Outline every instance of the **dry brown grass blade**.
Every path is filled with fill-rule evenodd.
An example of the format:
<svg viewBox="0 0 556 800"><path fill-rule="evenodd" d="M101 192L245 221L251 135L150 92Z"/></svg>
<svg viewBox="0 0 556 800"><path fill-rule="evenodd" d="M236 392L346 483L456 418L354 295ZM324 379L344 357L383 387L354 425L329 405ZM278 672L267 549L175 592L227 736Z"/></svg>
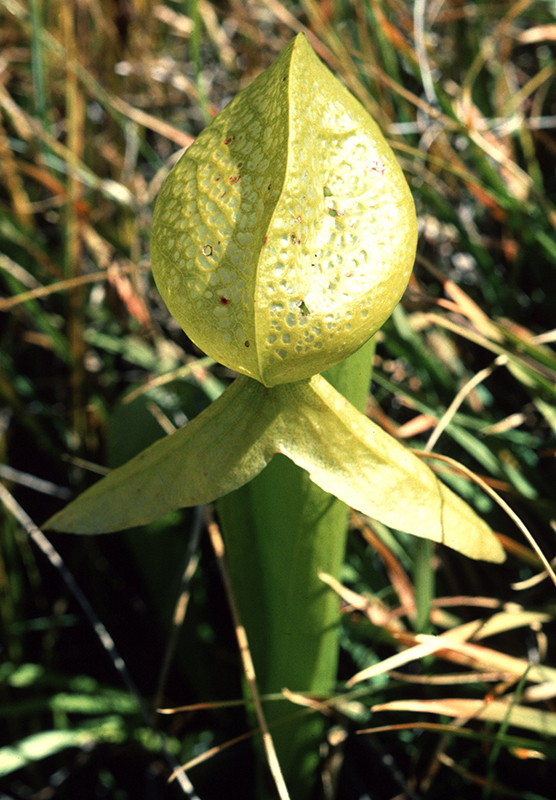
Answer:
<svg viewBox="0 0 556 800"><path fill-rule="evenodd" d="M320 571L319 578L335 592L350 607L357 610L366 615L373 624L390 632L401 630L403 629L397 618L390 609L384 606L380 600L374 598L370 599L355 592L342 585L336 578Z"/></svg>
<svg viewBox="0 0 556 800"><path fill-rule="evenodd" d="M245 706L248 701L241 699L240 700L220 701L211 701L201 702L172 707L165 707L157 708L157 713L165 715L172 715L178 713L225 708L232 708Z"/></svg>
<svg viewBox="0 0 556 800"><path fill-rule="evenodd" d="M21 109L8 92L2 83L0 83L0 105L13 124L15 130L20 138L24 141L30 141L33 136L33 129L28 115Z"/></svg>
<svg viewBox="0 0 556 800"><path fill-rule="evenodd" d="M192 144L195 138L142 109L133 106L119 97L108 92L94 79L92 75L80 61L76 52L71 50L71 42L65 41L63 45L51 35L47 29L42 30L43 41L50 54L65 65L68 71L72 72L85 88L91 90L91 95L95 98L99 97L104 103L120 114L147 129L155 132L182 147L187 148ZM26 134L21 137L27 139L31 137L28 124L19 108L13 101L6 98L6 110L11 111L16 119L21 131Z"/></svg>
<svg viewBox="0 0 556 800"><path fill-rule="evenodd" d="M460 125L437 108L392 79L386 72L376 65L363 65L362 69L372 77L410 103L418 109L424 112L426 115L442 124L443 128L456 132L460 130Z"/></svg>
<svg viewBox="0 0 556 800"><path fill-rule="evenodd" d="M518 110L520 105L544 83L554 77L555 71L554 65L549 64L540 70L523 85L517 93L513 95L506 107L502 111L502 115L510 114L513 111Z"/></svg>
<svg viewBox="0 0 556 800"><path fill-rule="evenodd" d="M474 683L499 682L504 676L498 671L489 672L485 671L480 671L464 673L452 673L437 675L421 675L390 670L389 674L391 678L405 683L409 683L434 686L459 685L464 685Z"/></svg>
<svg viewBox="0 0 556 800"><path fill-rule="evenodd" d="M423 313L423 320L440 326L474 343L499 356L506 356L513 362L529 371L533 371L543 376L552 379L552 373L545 369L542 365L529 359L526 363L521 356L514 353L510 354L500 345L472 329L459 324L439 314L428 312Z"/></svg>
<svg viewBox="0 0 556 800"><path fill-rule="evenodd" d="M402 439L415 437L437 426L438 422L436 418L427 414L420 414L399 427L396 432L396 438Z"/></svg>
<svg viewBox="0 0 556 800"><path fill-rule="evenodd" d="M533 587L544 581L549 576L545 569L542 572L532 576L529 578L521 581L515 582L511 584L512 588L517 591L522 591ZM556 567L556 557L552 559L551 564ZM538 562L536 559L534 566L538 566Z"/></svg>
<svg viewBox="0 0 556 800"><path fill-rule="evenodd" d="M87 284L104 281L109 279L109 270L102 270L97 272L68 279L55 282L46 286L41 286L10 298L0 298L0 311L7 311L27 301L48 296L54 293L72 290ZM117 268L124 272L130 272L135 268L131 266L122 266Z"/></svg>
<svg viewBox="0 0 556 800"><path fill-rule="evenodd" d="M481 428L481 435L497 435L520 427L527 419L527 415L522 412L518 412L511 414L498 422Z"/></svg>
<svg viewBox="0 0 556 800"><path fill-rule="evenodd" d="M225 750L250 738L261 730L257 729L240 735L224 743L210 749L204 752L200 755L190 760L181 766L175 769L169 777L168 782L171 782L196 766L207 761Z"/></svg>
<svg viewBox="0 0 556 800"><path fill-rule="evenodd" d="M39 288L40 284L30 272L4 254L0 253L0 268L4 270L11 275L23 285L31 289Z"/></svg>
<svg viewBox="0 0 556 800"><path fill-rule="evenodd" d="M487 314L452 280L446 279L443 284L443 288L456 304L458 313L470 320L478 331L494 341L503 341L503 337L495 324L493 324Z"/></svg>
<svg viewBox="0 0 556 800"><path fill-rule="evenodd" d="M353 513L352 517L360 529L363 537L372 548L376 551L383 561L391 583L399 599L402 611L411 619L415 619L416 613L415 591L413 586L401 564L390 548L387 547L360 515Z"/></svg>
<svg viewBox="0 0 556 800"><path fill-rule="evenodd" d="M483 622L480 628L473 636L474 641L477 641L522 627L537 628L543 624L552 621L553 617L548 613L533 611L527 611L511 603L510 607L495 614Z"/></svg>
<svg viewBox="0 0 556 800"><path fill-rule="evenodd" d="M412 450L417 456L425 459L429 458L438 460L448 464L474 482L484 490L507 514L514 522L529 542L541 561L554 584L556 587L556 574L551 564L538 545L534 537L519 517L497 492L475 473L459 462L449 457L438 454L428 453L422 451Z"/></svg>
<svg viewBox="0 0 556 800"><path fill-rule="evenodd" d="M556 24L552 23L541 25L539 25L522 30L515 35L516 40L523 44L527 44L538 43L546 41L556 41Z"/></svg>
<svg viewBox="0 0 556 800"><path fill-rule="evenodd" d="M455 596L441 597L434 599L432 604L434 608L441 608L458 606L459 607L480 607L492 609L498 609L501 605L501 601L495 597L475 596L463 596Z"/></svg>
<svg viewBox="0 0 556 800"><path fill-rule="evenodd" d="M34 137L44 144L68 165L68 171L73 171L81 182L86 182L93 188L101 191L115 201L125 206L131 207L135 206L135 199L127 187L111 179L101 178L82 161L70 147L57 140L53 135L46 131L39 120L23 111L13 100L4 87L0 83L0 104L10 116L15 126L16 122L25 134L24 141L31 141Z"/></svg>
<svg viewBox="0 0 556 800"><path fill-rule="evenodd" d="M32 228L34 223L30 200L25 188L19 169L17 159L14 158L14 154L5 131L3 123L2 115L0 112L0 163L2 166L2 176L9 194L15 217L20 224L28 228Z"/></svg>
<svg viewBox="0 0 556 800"><path fill-rule="evenodd" d="M444 642L444 647L438 646L433 651L441 658L457 664L468 666L470 669L488 672L498 672L502 679L512 682L518 682L526 672L528 681L552 687L556 685L556 669L543 665L533 665L525 660L511 656L488 647L461 640L461 635L465 633L466 626L461 626L464 630L454 629L437 637L428 637L437 640L437 644ZM409 634L398 635L399 639L411 644L411 649L417 647L421 642L422 637ZM473 632L468 630L466 638L470 638ZM479 620L480 625L484 622Z"/></svg>
<svg viewBox="0 0 556 800"><path fill-rule="evenodd" d="M491 649L467 643L465 640L475 635L486 624L481 620L476 620L448 631L438 636L418 635L407 633L397 633L397 639L410 647L357 673L347 683L348 687L377 675L394 670L407 663L436 653L449 660L470 665L477 669L518 680L528 666L527 662L507 656ZM552 672L546 671L535 675L541 681L548 681L552 679Z"/></svg>
<svg viewBox="0 0 556 800"><path fill-rule="evenodd" d="M282 688L282 695L294 705L298 705L304 708L320 712L327 716L331 715L330 701L322 701L316 698L297 692L293 692L286 688Z"/></svg>
<svg viewBox="0 0 556 800"><path fill-rule="evenodd" d="M500 164L500 173L513 196L518 199L525 200L533 188L533 179L518 166L514 143L502 127L496 131L490 130L487 122L472 98L472 90L484 66L496 59L502 73L509 72L506 91L498 92L500 106L497 110L497 116L502 119L507 115L509 107L520 115L519 104L519 96L521 90L517 90L510 77L512 69L510 62L511 48L507 48L508 34L512 29L514 21L530 7L534 0L520 0L510 5L509 9L489 34L483 38L480 48L472 62L453 105L468 130L469 138L488 155ZM530 139L525 128L521 127L522 144L525 136ZM520 123L517 119L514 125L519 129ZM479 133L479 129L485 130L485 134ZM513 84L514 90L509 89Z"/></svg>
<svg viewBox="0 0 556 800"><path fill-rule="evenodd" d="M473 669L490 673L496 673L501 677L516 681L526 672L529 681L556 686L556 669L540 665L531 665L526 661L468 641L470 639L478 639L520 627L542 624L551 620L551 615L524 611L518 607L496 614L489 620L474 620L451 629L437 636L417 635L403 631L388 630L399 642L408 648L359 672L348 681L348 687L377 675L396 670L399 666L432 654L456 663L463 664ZM342 587L342 596L345 591L350 591Z"/></svg>
<svg viewBox="0 0 556 800"><path fill-rule="evenodd" d="M498 23L490 35L484 38L481 43L481 47L469 69L461 88L462 92L471 90L469 89L475 81L483 65L490 56L495 52L497 42L507 35L514 20L531 6L535 0L517 0L517 2L511 4L506 13Z"/></svg>
<svg viewBox="0 0 556 800"><path fill-rule="evenodd" d="M496 368L507 363L508 359L505 355L500 355L495 360L492 365L480 371L465 384L456 395L452 402L438 422L427 442L425 446L425 452L430 453L439 439L441 435L451 422L457 411L467 396L483 381L490 376Z"/></svg>
<svg viewBox="0 0 556 800"><path fill-rule="evenodd" d="M130 403L138 397L154 388L159 387L175 380L186 377L192 374L198 374L199 379L202 381L206 375L205 368L214 364L214 360L208 356L203 358L192 359L185 365L169 373L153 378L124 397L122 401L125 404Z"/></svg>
<svg viewBox="0 0 556 800"><path fill-rule="evenodd" d="M232 74L236 70L236 54L229 37L224 27L220 24L214 6L207 0L200 0L199 5L199 11L208 34L213 43L218 51L219 57L221 61Z"/></svg>
<svg viewBox="0 0 556 800"><path fill-rule="evenodd" d="M328 574L320 571L319 578L342 598L347 604L351 608L366 612L370 604L368 599L342 585L339 580Z"/></svg>
<svg viewBox="0 0 556 800"><path fill-rule="evenodd" d="M355 732L358 734L374 734L402 730L427 730L436 731L442 733L459 733L462 726L445 724L424 722L423 721L411 723L401 723L389 725L378 726L370 728L361 729Z"/></svg>
<svg viewBox="0 0 556 800"><path fill-rule="evenodd" d="M508 719L510 724L550 736L556 736L556 713L518 705L510 706L512 699L509 697L501 700L474 700L466 698L446 698L439 700L401 700L377 705L370 708L373 713L381 711L409 711L419 713L428 713L439 714L465 720L480 719L498 723L502 723Z"/></svg>
<svg viewBox="0 0 556 800"><path fill-rule="evenodd" d="M446 649L449 645L449 640L446 640L446 633L438 637L430 636L425 636L415 637L416 640L419 639L418 643L407 649L393 655L357 673L347 681L346 686L349 688L360 682L396 669L406 664L433 654L442 649Z"/></svg>
<svg viewBox="0 0 556 800"><path fill-rule="evenodd" d="M154 401L148 401L146 404L146 408L156 421L167 436L169 436L176 432L176 427L173 423L160 407Z"/></svg>
<svg viewBox="0 0 556 800"><path fill-rule="evenodd" d="M194 142L195 138L189 134L178 129L166 122L141 109L134 107L120 98L112 96L110 96L110 101L113 107L123 115L145 128L153 131L173 142L183 148L187 148Z"/></svg>
<svg viewBox="0 0 556 800"><path fill-rule="evenodd" d="M393 149L410 156L414 159L412 167L415 171L415 163L424 162L440 169L464 182L469 191L480 201L481 205L488 209L492 216L499 221L504 221L508 215L493 192L484 187L475 175L467 169L462 159L451 149L447 158L441 158L438 153L434 153L411 146L405 142L389 139L388 143ZM429 263L418 253L417 258L418 263L425 264ZM429 268L432 274L437 271L429 264ZM442 275L442 283L446 280Z"/></svg>
<svg viewBox="0 0 556 800"><path fill-rule="evenodd" d="M531 338L531 342L537 344L541 344L552 343L556 342L556 329L552 329L554 330L547 331L541 334L536 335Z"/></svg>
<svg viewBox="0 0 556 800"><path fill-rule="evenodd" d="M145 300L135 289L131 281L121 270L108 270L108 281L115 289L120 299L127 309L129 316L137 321L144 329L148 330L152 328L152 321L149 309ZM136 271L132 269L132 274Z"/></svg>
<svg viewBox="0 0 556 800"><path fill-rule="evenodd" d="M66 202L67 189L65 184L55 176L46 168L40 165L31 163L18 159L17 164L18 168L22 174L33 179L50 192L53 196L44 201L44 203L49 202L54 207ZM31 208L36 209L36 203L33 203Z"/></svg>
<svg viewBox="0 0 556 800"><path fill-rule="evenodd" d="M169 783L194 767L211 759L226 750L261 733L261 728L255 728L208 750L177 768L169 777ZM279 699L286 696L294 703L303 706L303 710L284 719L286 721L300 717L308 712L317 711L329 713L327 705L331 705L333 701L329 701L325 704L319 701L314 701L306 696L291 693L286 690L280 695L265 696L265 699ZM157 710L159 713L170 714L182 711L192 711L216 708L224 708L245 705L246 700L228 701L214 703L200 703L181 707ZM275 721L270 727L276 727L281 722Z"/></svg>
<svg viewBox="0 0 556 800"><path fill-rule="evenodd" d="M303 32L317 54L333 68L338 69L340 65L339 61L332 51L314 34L312 30L299 21L284 4L277 0L264 0L264 4L276 17L281 22L286 25L293 31L297 33Z"/></svg>

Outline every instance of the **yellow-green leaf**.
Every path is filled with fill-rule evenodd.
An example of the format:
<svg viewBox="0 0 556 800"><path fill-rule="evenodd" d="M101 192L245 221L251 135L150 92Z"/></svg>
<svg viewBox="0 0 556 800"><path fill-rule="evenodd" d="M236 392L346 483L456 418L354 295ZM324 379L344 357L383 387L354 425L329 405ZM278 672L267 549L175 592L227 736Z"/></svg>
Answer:
<svg viewBox="0 0 556 800"><path fill-rule="evenodd" d="M275 404L265 402L265 390L262 385L246 378L239 378L215 401L197 417L173 434L156 442L91 487L47 522L45 526L61 531L87 534L108 533L152 522L170 511L209 502L240 487L258 474L273 456L273 427L277 424Z"/></svg>
<svg viewBox="0 0 556 800"><path fill-rule="evenodd" d="M324 490L337 496L349 505L394 528L444 544L472 558L500 562L505 558L503 548L487 524L476 515L469 505L447 488L423 462L392 437L354 408L320 376L314 376L310 381L275 388L288 399L282 404L284 423L279 430L289 432L280 445L280 450L308 472L312 480Z"/></svg>
<svg viewBox="0 0 556 800"><path fill-rule="evenodd" d="M359 412L321 376L314 376L311 380L269 388L242 376L215 402L181 430L147 448L128 463L110 473L48 522L50 528L81 533L103 533L147 523L174 509L209 502L238 488L257 475L276 453L282 453L308 472L314 483L355 508L395 528L437 542L441 542L473 558L501 562L505 554L495 535L467 504L448 489L423 462Z"/></svg>

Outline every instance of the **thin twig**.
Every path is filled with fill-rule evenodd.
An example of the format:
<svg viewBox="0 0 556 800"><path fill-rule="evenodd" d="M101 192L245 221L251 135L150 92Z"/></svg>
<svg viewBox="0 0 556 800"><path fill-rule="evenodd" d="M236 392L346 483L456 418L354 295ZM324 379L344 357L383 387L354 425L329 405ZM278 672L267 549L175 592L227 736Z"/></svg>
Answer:
<svg viewBox="0 0 556 800"><path fill-rule="evenodd" d="M225 559L225 552L224 543L219 529L208 507L206 511L208 533L215 553L232 615L245 675L248 683L255 709L256 717L262 732L263 741L269 766L281 800L291 800L283 777L276 753L273 741L266 722L256 682L256 676L245 629L242 625L237 606L230 577Z"/></svg>

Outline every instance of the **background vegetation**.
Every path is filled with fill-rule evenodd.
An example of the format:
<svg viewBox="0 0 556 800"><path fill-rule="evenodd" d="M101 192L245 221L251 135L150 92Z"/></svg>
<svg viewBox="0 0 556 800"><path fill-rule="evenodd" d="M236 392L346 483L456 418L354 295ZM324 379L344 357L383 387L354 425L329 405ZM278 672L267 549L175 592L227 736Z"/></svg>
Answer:
<svg viewBox="0 0 556 800"><path fill-rule="evenodd" d="M379 335L369 416L414 448L429 447L468 466L519 514L548 558L554 556L556 453L556 235L556 4L552 1L356 0L148 2L144 0L2 0L0 7L0 569L0 796L12 798L170 798L184 796L186 782L165 783L172 768L250 731L243 705L223 705L241 697L241 669L226 600L199 513L179 512L139 532L99 538L48 536L74 577L54 568L56 559L31 523L41 523L108 466L114 466L201 410L234 376L198 353L169 316L150 280L148 231L157 190L181 151L224 105L272 61L294 33L304 29L317 52L380 123L405 170L415 198L421 231L417 263L405 300ZM484 490L440 461L441 474L483 513L507 547L508 563L493 568L439 548L429 560L420 557L414 540L354 515L346 563L339 693L353 673L396 653L401 644L415 644L415 630L438 633L477 619L485 621L474 650L445 651L370 680L335 704L323 764L323 796L340 798L553 797L555 774L554 588L516 525ZM248 737L188 772L201 799L250 797L251 745ZM526 709L522 726L477 719L455 704L441 716L369 709L392 700L479 700L492 707L504 696ZM183 590L192 596L179 636L172 624L173 610ZM204 702L216 707L160 717L153 708ZM451 723L441 731L415 727L417 721ZM356 731L379 726L387 730L361 735Z"/></svg>

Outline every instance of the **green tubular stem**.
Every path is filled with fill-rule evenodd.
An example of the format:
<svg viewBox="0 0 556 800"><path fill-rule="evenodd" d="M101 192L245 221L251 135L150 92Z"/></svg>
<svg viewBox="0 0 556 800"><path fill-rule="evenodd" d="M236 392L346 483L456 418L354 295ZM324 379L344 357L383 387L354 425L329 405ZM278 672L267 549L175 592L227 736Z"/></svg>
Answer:
<svg viewBox="0 0 556 800"><path fill-rule="evenodd" d="M348 512L347 506L311 482L307 473L283 456L276 456L261 474L244 487L220 499L217 506L226 546L232 583L254 661L259 689L263 694L279 692L285 687L291 690L328 693L333 689L337 669L339 607L337 598L327 589L317 575L322 570L339 578L345 552ZM272 727L272 733L280 762L293 800L302 800L310 796L315 781L324 721L315 713L294 721ZM325 377L360 410L364 410L370 384L374 346L372 340L350 358L326 372ZM267 720L271 723L298 710L285 700L265 705ZM269 797L263 780L259 782L259 797ZM265 759L260 747L260 760Z"/></svg>

